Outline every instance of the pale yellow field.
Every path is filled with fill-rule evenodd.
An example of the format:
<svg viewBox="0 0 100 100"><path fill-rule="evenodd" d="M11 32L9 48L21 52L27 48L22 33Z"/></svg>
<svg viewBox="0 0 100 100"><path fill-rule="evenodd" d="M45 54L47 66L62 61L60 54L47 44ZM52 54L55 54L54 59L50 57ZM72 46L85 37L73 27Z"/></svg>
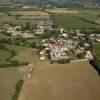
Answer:
<svg viewBox="0 0 100 100"><path fill-rule="evenodd" d="M76 11L72 10L74 11L68 10L67 10L64 8L55 8L53 9L48 9L45 11L52 13L60 13L73 14L78 14L79 12L80 11Z"/></svg>
<svg viewBox="0 0 100 100"><path fill-rule="evenodd" d="M10 11L9 13L12 15L24 15L22 16L26 15L29 16L27 15L35 16L39 15L44 16L49 16L49 14L45 12L39 11Z"/></svg>
<svg viewBox="0 0 100 100"><path fill-rule="evenodd" d="M82 61L84 62L79 62L62 65L54 64L44 64L34 65L34 67L33 71L31 75L31 78L26 80L24 84L18 100L100 100L100 78L95 71L87 61Z"/></svg>
<svg viewBox="0 0 100 100"><path fill-rule="evenodd" d="M29 20L34 19L50 19L50 16L41 15L43 16L39 15L35 15L37 16L22 16L18 18L21 19L31 19Z"/></svg>

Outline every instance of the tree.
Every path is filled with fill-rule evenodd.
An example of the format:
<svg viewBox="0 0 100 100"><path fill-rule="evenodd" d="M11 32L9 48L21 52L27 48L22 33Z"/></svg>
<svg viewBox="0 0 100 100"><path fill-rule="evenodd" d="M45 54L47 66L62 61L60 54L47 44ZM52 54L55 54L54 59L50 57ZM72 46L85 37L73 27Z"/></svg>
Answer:
<svg viewBox="0 0 100 100"><path fill-rule="evenodd" d="M23 30L30 30L31 28L31 26L29 22L27 22L23 27L22 25Z"/></svg>

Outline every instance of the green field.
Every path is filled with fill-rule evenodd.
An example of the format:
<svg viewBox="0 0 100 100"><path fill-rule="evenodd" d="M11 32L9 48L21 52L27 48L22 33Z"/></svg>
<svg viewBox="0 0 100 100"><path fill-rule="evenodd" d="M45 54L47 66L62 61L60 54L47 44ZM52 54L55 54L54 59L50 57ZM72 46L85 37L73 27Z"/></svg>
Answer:
<svg viewBox="0 0 100 100"><path fill-rule="evenodd" d="M0 49L0 64L10 64L10 62L6 60L10 58L10 60L18 61L19 63L23 63L24 62L25 63L26 62L30 63L34 62L39 61L39 56L37 52L39 51L36 49L29 48L20 46L12 45L5 44L3 49L3 47L1 48ZM10 51L14 51L16 54L13 58L12 56L12 52Z"/></svg>
<svg viewBox="0 0 100 100"><path fill-rule="evenodd" d="M94 55L96 58L96 59L100 61L100 43L93 43L93 51Z"/></svg>
<svg viewBox="0 0 100 100"><path fill-rule="evenodd" d="M3 46L2 45L0 45L0 64L10 64L10 62L7 59L8 59L13 56L12 55L13 55L11 51L14 51L17 54L26 48L20 46L15 46L15 45L7 45L7 44L4 45ZM2 46L2 47L1 46ZM2 66L1 66L2 67Z"/></svg>
<svg viewBox="0 0 100 100"><path fill-rule="evenodd" d="M56 12L55 8L53 13L53 10L52 11L52 12L51 12L54 17L54 19L56 23L58 26L58 27L62 27L66 29L99 29L100 27L100 10L99 8L96 12L95 8L94 10L92 9L93 10L87 9L61 9L61 12L60 10L56 10L58 11ZM74 12L77 11L77 13Z"/></svg>
<svg viewBox="0 0 100 100"><path fill-rule="evenodd" d="M96 25L86 21L80 19L79 17L80 17L83 18L82 14L77 16L69 15L55 15L55 19L58 26L58 27L62 27L66 29L86 29L99 28L100 26L100 25ZM91 20L95 21L94 18L90 19L90 17L88 14L84 16L85 20L87 20L91 21ZM82 17L81 17L81 16L82 16Z"/></svg>
<svg viewBox="0 0 100 100"><path fill-rule="evenodd" d="M8 23L19 24L17 25L24 24L27 22L28 22L28 20L23 20L17 19L15 18L17 17L13 16L4 15L0 17L0 24ZM30 23L31 21L32 20L29 21Z"/></svg>

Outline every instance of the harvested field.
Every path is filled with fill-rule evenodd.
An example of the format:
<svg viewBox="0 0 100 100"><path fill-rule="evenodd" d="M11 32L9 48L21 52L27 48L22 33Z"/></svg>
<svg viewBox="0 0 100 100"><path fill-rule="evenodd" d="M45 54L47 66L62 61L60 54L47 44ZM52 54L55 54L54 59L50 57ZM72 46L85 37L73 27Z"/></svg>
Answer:
<svg viewBox="0 0 100 100"><path fill-rule="evenodd" d="M37 19L50 19L50 17L48 16L42 16L38 15L40 16L36 15L38 16L22 16L18 18L22 20L24 19L28 20Z"/></svg>
<svg viewBox="0 0 100 100"><path fill-rule="evenodd" d="M68 10L65 8L56 8L54 9L48 9L45 11L52 13L59 13L72 14L78 14L80 12L76 10Z"/></svg>
<svg viewBox="0 0 100 100"><path fill-rule="evenodd" d="M23 86L21 93L18 100L100 100L100 78L95 71L88 62L89 61L84 61L82 62L77 62L63 65L53 64L44 64L34 65L34 70L31 75L31 78L27 80L26 81Z"/></svg>
<svg viewBox="0 0 100 100"><path fill-rule="evenodd" d="M10 11L9 13L12 15L16 15L29 16L27 15L36 16L40 16L38 15L45 16L49 16L49 14L45 12L39 11Z"/></svg>
<svg viewBox="0 0 100 100"><path fill-rule="evenodd" d="M3 68L0 68L0 100L13 100L11 99L15 91L15 86L18 81L22 79L23 79L24 75L24 73L19 71L18 68L5 68L7 69Z"/></svg>

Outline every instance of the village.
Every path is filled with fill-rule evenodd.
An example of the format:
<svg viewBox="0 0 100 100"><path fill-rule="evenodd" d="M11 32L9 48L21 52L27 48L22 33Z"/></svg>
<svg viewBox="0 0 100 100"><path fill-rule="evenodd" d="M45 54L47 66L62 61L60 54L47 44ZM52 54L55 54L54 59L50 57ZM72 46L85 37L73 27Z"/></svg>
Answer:
<svg viewBox="0 0 100 100"><path fill-rule="evenodd" d="M49 0L49 4L44 4L44 0L40 0L34 1L34 6L31 2L32 0L23 0L21 2L27 1L32 4L17 4L17 2L14 4L0 4L0 91L0 100L68 100L99 100L100 98L100 76L100 18L100 8L85 8L75 7L70 8L65 6L61 7L61 2L59 2L59 6L56 6L56 0L53 6L51 2L53 0ZM39 5L35 3L36 2L39 2ZM13 0L16 1L20 1L22 0ZM73 4L74 2L70 0Z"/></svg>
<svg viewBox="0 0 100 100"><path fill-rule="evenodd" d="M100 42L100 34L90 34L86 37L86 34L80 32L80 30L76 30L76 32L71 31L69 32L68 32L62 28L60 29L61 28L57 29L56 28L57 32L58 30L57 37L52 37L46 38L42 37L41 41L35 42L35 45L37 45L41 47L39 50L40 51L39 53L40 59L41 61L45 61L48 57L48 59L52 64L52 62L67 63L73 60L77 60L82 59L92 60L93 58L93 56L91 52L91 46L90 42L89 42L85 39L88 38L90 38L92 42L93 41ZM45 29L44 26L40 25L37 25L34 29L30 30L29 29L25 30L22 29L22 26L18 25L12 26L8 24L6 24L1 27L0 28L0 32L6 34L10 35L14 37L16 37L20 36L20 38L31 39L29 38L33 39L40 38L44 33L47 34L49 33L45 33ZM56 29L52 29L49 31L54 30ZM25 25L24 26L25 28Z"/></svg>

